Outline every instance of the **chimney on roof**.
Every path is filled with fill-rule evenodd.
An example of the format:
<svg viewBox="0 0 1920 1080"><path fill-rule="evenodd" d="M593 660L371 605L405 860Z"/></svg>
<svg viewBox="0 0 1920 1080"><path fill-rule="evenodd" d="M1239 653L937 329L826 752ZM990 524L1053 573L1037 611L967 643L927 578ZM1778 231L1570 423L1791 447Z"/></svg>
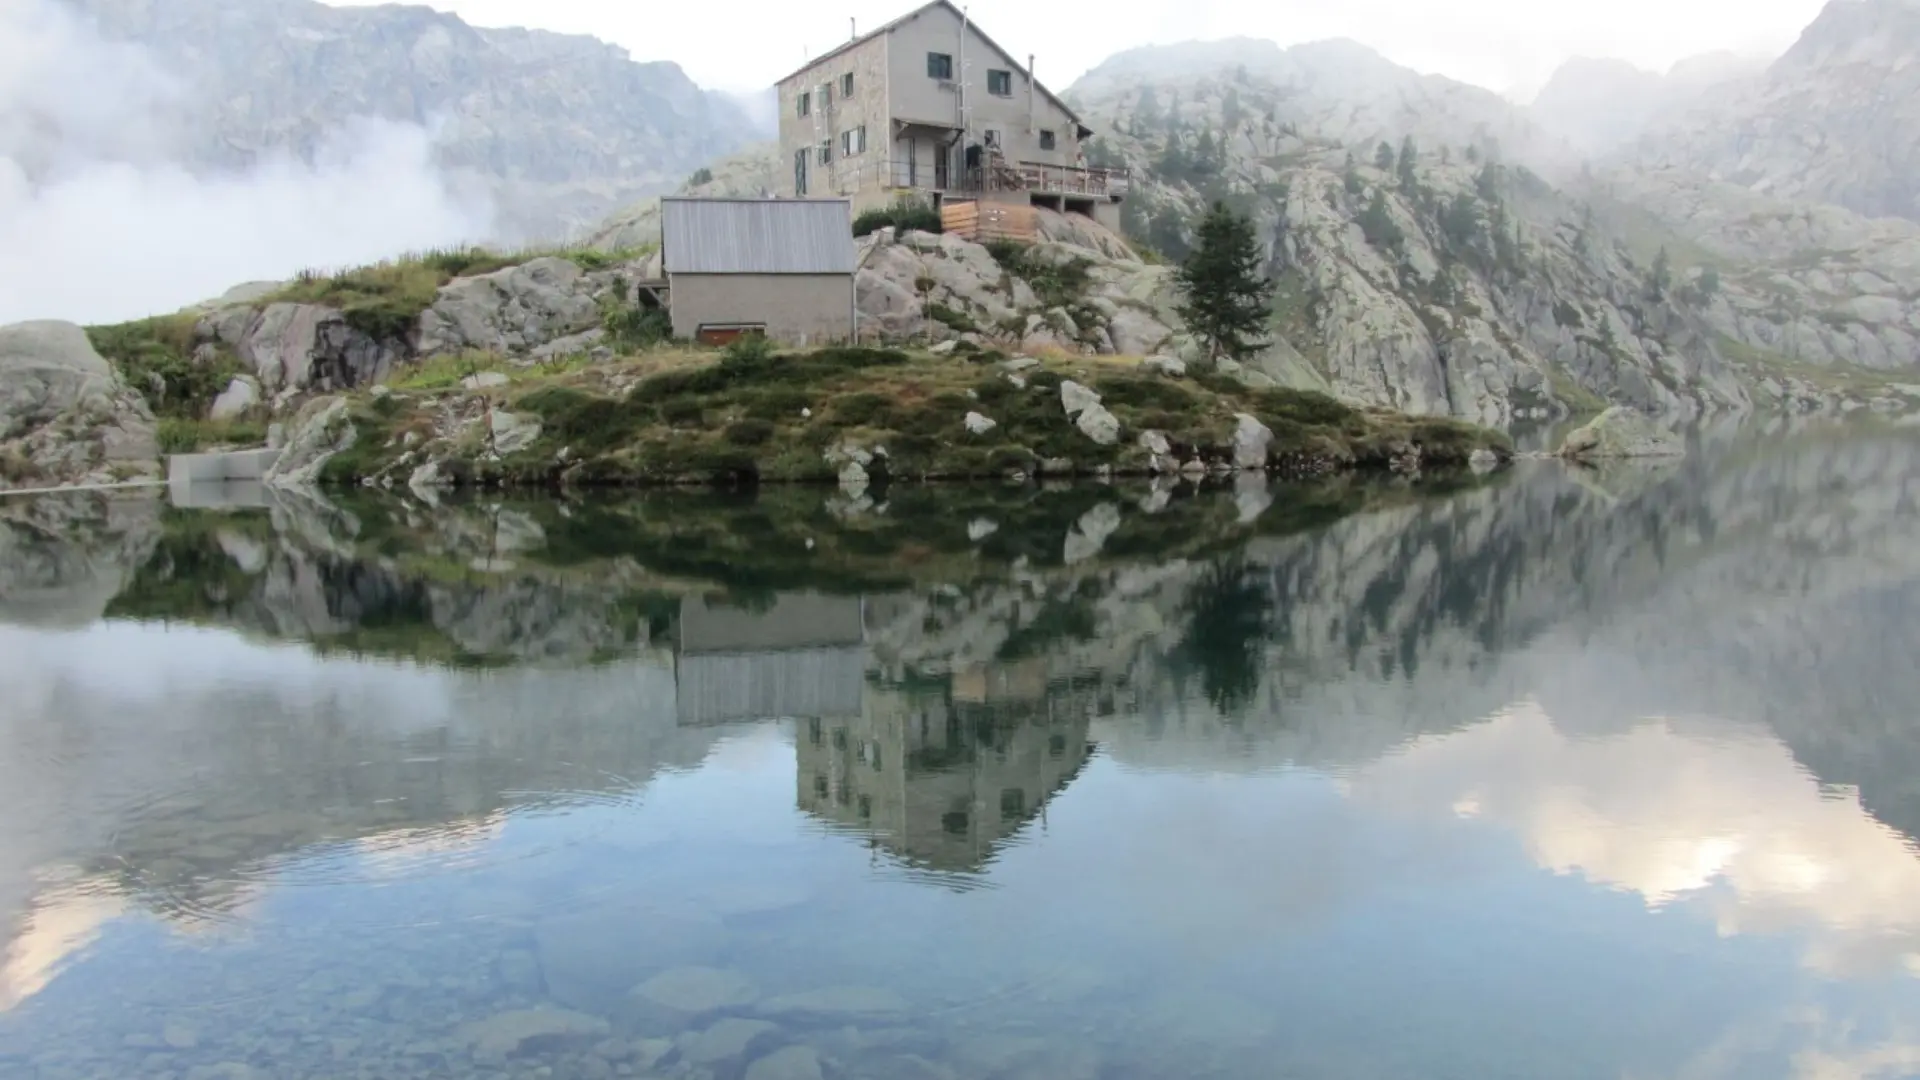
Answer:
<svg viewBox="0 0 1920 1080"><path fill-rule="evenodd" d="M850 25L850 40L857 40L858 36L857 31L857 21L855 17L850 17L849 21Z"/></svg>
<svg viewBox="0 0 1920 1080"><path fill-rule="evenodd" d="M1029 135L1033 134L1037 127L1036 110L1037 83L1034 76L1035 58L1034 54L1029 54L1027 69L1029 106Z"/></svg>

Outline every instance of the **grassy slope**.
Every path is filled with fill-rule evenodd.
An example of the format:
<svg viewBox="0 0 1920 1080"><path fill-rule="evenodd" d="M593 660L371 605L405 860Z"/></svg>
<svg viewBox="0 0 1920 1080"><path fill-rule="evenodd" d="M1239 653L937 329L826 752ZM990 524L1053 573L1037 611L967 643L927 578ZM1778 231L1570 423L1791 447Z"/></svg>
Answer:
<svg viewBox="0 0 1920 1080"><path fill-rule="evenodd" d="M195 359L195 330L202 314L189 310L130 322L85 328L94 346L148 402L161 422L163 450L184 452L222 443L258 443L265 426L257 417L224 424L205 419L212 402L244 368L238 358L217 343L210 357ZM408 339L421 313L434 302L440 288L457 277L485 274L545 256L568 258L589 271L606 269L648 254L643 251L606 252L560 249L499 253L476 249L428 252L330 274L306 272L254 305L284 302L320 305L339 310L349 324L375 338Z"/></svg>
<svg viewBox="0 0 1920 1080"><path fill-rule="evenodd" d="M1135 360L1098 357L1055 357L1024 373L1025 388L1005 376L994 352L937 357L892 350L848 349L752 357L677 349L593 367L522 374L517 382L487 391L492 407L540 419L542 433L530 446L501 458L492 457L484 424L470 424L434 448L458 481L480 485L635 485L742 480L815 481L833 478L828 449L843 443L886 448L886 473L905 479L986 478L1021 472L1144 472L1149 456L1135 441L1147 429L1165 432L1181 460L1230 461L1237 413L1253 414L1276 433L1272 451L1282 472L1312 476L1345 468L1381 467L1408 445L1418 446L1432 465L1462 464L1475 448L1509 449L1505 436L1456 421L1350 408L1325 395L1289 390L1253 390L1219 376L1174 380L1143 371ZM326 464L325 479L346 484L389 475L399 481L423 459L413 450L433 438L455 390L355 395L351 410L360 435L353 447ZM1080 432L1065 415L1058 387L1068 378L1093 388L1123 425L1118 445L1102 447ZM964 420L974 410L998 425L983 434L968 433ZM1037 469L1046 461L1069 462L1068 468Z"/></svg>

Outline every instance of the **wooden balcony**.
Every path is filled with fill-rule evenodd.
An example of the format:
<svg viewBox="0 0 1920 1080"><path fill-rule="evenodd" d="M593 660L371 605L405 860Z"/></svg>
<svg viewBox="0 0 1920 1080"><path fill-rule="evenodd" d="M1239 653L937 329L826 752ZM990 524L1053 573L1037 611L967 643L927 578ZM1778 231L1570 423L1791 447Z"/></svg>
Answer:
<svg viewBox="0 0 1920 1080"><path fill-rule="evenodd" d="M1009 163L995 156L984 166L969 170L937 170L923 162L918 165L905 160L873 159L841 162L829 183L819 184L819 193L849 196L877 188L915 190L962 195L1025 192L1037 194L1104 199L1124 197L1130 187L1130 171L1032 162Z"/></svg>

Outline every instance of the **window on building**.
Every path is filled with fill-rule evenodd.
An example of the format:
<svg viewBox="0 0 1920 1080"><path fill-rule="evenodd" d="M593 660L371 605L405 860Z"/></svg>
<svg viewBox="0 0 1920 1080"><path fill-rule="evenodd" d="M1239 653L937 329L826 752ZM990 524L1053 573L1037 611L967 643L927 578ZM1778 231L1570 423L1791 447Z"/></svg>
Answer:
<svg viewBox="0 0 1920 1080"><path fill-rule="evenodd" d="M865 125L860 125L854 129L853 152L857 154L864 154L867 149L867 129Z"/></svg>
<svg viewBox="0 0 1920 1080"><path fill-rule="evenodd" d="M1048 747L1049 756L1057 758L1064 756L1066 748L1066 740L1064 736L1056 734L1050 737Z"/></svg>
<svg viewBox="0 0 1920 1080"><path fill-rule="evenodd" d="M828 797L830 790L829 779L824 775L816 774L813 785L815 794L817 798L824 799Z"/></svg>
<svg viewBox="0 0 1920 1080"><path fill-rule="evenodd" d="M832 101L833 88L831 81L820 85L818 89L818 94L820 98L820 103L823 109L829 106Z"/></svg>
<svg viewBox="0 0 1920 1080"><path fill-rule="evenodd" d="M935 53L929 53L927 57L927 72L929 78L940 80L951 80L953 76L953 58L951 54Z"/></svg>
<svg viewBox="0 0 1920 1080"><path fill-rule="evenodd" d="M854 152L853 147L853 130L848 130L841 133L841 142L840 153L843 158L851 156Z"/></svg>
<svg viewBox="0 0 1920 1080"><path fill-rule="evenodd" d="M803 117L810 115L811 107L811 92L807 91L802 91L797 100L797 115Z"/></svg>
<svg viewBox="0 0 1920 1080"><path fill-rule="evenodd" d="M795 154L794 167L795 196L806 196L808 192L807 176L809 153L806 149L801 149Z"/></svg>
<svg viewBox="0 0 1920 1080"><path fill-rule="evenodd" d="M821 165L829 164L833 160L832 147L831 141L826 141L819 144L818 149L818 159Z"/></svg>
<svg viewBox="0 0 1920 1080"><path fill-rule="evenodd" d="M987 85L988 93L995 96L1012 97L1012 72L1005 70L990 69L987 73Z"/></svg>
<svg viewBox="0 0 1920 1080"><path fill-rule="evenodd" d="M843 99L848 99L852 97L854 92L854 73L846 73L841 78L841 95Z"/></svg>
<svg viewBox="0 0 1920 1080"><path fill-rule="evenodd" d="M810 718L808 722L808 732L810 744L819 747L822 743L822 722L817 718ZM801 164L804 168L805 151L801 151Z"/></svg>
<svg viewBox="0 0 1920 1080"><path fill-rule="evenodd" d="M861 819L870 819L872 814L871 797L863 794L858 797L856 805L858 814Z"/></svg>
<svg viewBox="0 0 1920 1080"><path fill-rule="evenodd" d="M1057 147L1056 132L1049 130L1040 130L1039 135L1039 148L1044 151L1054 151Z"/></svg>
<svg viewBox="0 0 1920 1080"><path fill-rule="evenodd" d="M1024 816L1026 807L1026 801L1025 792L1019 788L1008 788L1001 791L1000 798L1000 810L1002 819L1008 821L1017 820Z"/></svg>
<svg viewBox="0 0 1920 1080"><path fill-rule="evenodd" d="M990 128L984 130L983 137L984 145L989 148L997 149L1001 147L1001 134L999 130Z"/></svg>

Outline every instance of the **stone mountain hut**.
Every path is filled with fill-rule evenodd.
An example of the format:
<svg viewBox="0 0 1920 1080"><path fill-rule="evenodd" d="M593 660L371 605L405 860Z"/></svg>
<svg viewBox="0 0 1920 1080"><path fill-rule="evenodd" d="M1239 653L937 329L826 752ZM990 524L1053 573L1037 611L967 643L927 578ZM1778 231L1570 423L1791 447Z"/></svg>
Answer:
<svg viewBox="0 0 1920 1080"><path fill-rule="evenodd" d="M805 346L853 340L855 325L855 255L849 199L662 199L662 263L674 337L718 344L755 332L788 345Z"/></svg>

